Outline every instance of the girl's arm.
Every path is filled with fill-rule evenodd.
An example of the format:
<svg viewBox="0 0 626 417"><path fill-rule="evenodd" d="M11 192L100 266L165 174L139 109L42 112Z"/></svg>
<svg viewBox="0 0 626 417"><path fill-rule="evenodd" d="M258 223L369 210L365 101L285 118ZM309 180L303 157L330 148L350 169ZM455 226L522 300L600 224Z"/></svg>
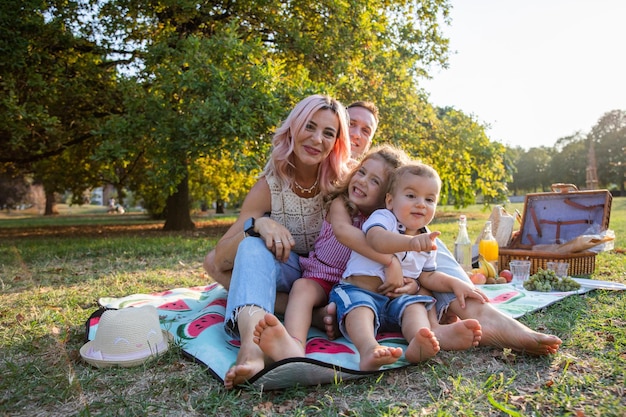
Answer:
<svg viewBox="0 0 626 417"><path fill-rule="evenodd" d="M387 266L395 257L392 252L379 252L373 249L368 243L364 232L353 225L352 220L345 206L343 199L339 198L335 198L331 204L328 215L328 219L332 226L333 233L339 242L350 249L374 261Z"/></svg>

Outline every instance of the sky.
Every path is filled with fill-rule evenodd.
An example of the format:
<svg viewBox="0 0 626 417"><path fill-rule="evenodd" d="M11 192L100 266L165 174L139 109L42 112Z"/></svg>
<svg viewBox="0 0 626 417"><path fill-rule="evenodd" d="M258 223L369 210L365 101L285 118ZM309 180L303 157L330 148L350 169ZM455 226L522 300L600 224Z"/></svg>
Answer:
<svg viewBox="0 0 626 417"><path fill-rule="evenodd" d="M422 81L421 85L430 96L430 103L441 107L450 106L474 116L479 122L489 125L487 132L489 138L508 146L525 148L554 145L558 139L580 132L587 134L603 115L612 110L626 110L626 0L451 0L451 26L443 26L443 33L450 41L449 68L431 70L432 80Z"/></svg>

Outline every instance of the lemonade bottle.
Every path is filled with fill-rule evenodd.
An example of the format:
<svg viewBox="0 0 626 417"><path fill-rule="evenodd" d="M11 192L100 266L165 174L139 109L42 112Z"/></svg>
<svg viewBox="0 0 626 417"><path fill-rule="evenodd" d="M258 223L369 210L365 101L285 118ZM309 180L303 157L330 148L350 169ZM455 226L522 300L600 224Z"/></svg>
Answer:
<svg viewBox="0 0 626 417"><path fill-rule="evenodd" d="M498 243L493 235L491 221L487 221L484 228L483 233L479 242L479 254L483 256L487 262L490 262L495 268L498 272L498 262L499 248Z"/></svg>

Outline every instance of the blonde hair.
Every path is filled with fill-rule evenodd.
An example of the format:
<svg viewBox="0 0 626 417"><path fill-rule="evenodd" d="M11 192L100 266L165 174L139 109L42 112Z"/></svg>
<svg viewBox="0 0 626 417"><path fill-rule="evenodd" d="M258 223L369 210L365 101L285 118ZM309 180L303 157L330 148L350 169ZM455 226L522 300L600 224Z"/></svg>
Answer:
<svg viewBox="0 0 626 417"><path fill-rule="evenodd" d="M272 142L273 148L268 162L261 176L272 174L276 175L285 186L291 187L295 178L294 155L294 136L298 134L317 111L322 110L331 110L336 114L339 122L339 127L333 149L327 158L320 164L319 173L319 186L322 194L327 194L335 189L337 181L344 177L348 171L348 163L350 159L350 147L347 112L344 106L337 100L325 95L311 95L296 104L288 116L276 130Z"/></svg>
<svg viewBox="0 0 626 417"><path fill-rule="evenodd" d="M436 180L439 194L441 187L441 180L436 170L431 166L418 161L413 161L396 169L390 180L387 192L392 193L396 191L400 178L408 174L426 178L431 178Z"/></svg>

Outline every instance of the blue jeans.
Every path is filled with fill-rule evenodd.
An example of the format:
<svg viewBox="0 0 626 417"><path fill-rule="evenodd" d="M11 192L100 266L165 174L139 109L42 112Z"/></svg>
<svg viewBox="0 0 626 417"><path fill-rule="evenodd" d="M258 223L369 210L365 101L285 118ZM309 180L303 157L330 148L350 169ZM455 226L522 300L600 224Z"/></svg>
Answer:
<svg viewBox="0 0 626 417"><path fill-rule="evenodd" d="M390 298L384 295L372 292L347 283L340 283L333 288L330 294L330 302L334 302L337 306L337 318L340 330L343 335L347 340L351 341L346 329L345 320L347 314L359 307L365 307L370 309L374 315L374 333L378 333L379 330L396 332L401 330L403 315L407 307L413 304L420 303L425 305L426 310L430 310L435 303L433 297L422 295L405 295L395 298Z"/></svg>
<svg viewBox="0 0 626 417"><path fill-rule="evenodd" d="M454 257L441 240L437 238L436 241L437 248L436 261L437 265L436 270L460 279L471 284L471 282L467 274L457 262ZM433 291L433 297L435 297L437 301L436 306L438 319L441 319L442 315L446 312L451 302L457 298L453 293L442 293Z"/></svg>
<svg viewBox="0 0 626 417"><path fill-rule="evenodd" d="M225 332L238 339L237 316L240 308L246 306L255 306L273 314L277 292L289 292L294 281L301 277L301 272L298 254L291 252L289 259L284 263L277 260L274 255L265 245L264 239L255 237L246 237L239 245L235 258L227 300L225 316Z"/></svg>

